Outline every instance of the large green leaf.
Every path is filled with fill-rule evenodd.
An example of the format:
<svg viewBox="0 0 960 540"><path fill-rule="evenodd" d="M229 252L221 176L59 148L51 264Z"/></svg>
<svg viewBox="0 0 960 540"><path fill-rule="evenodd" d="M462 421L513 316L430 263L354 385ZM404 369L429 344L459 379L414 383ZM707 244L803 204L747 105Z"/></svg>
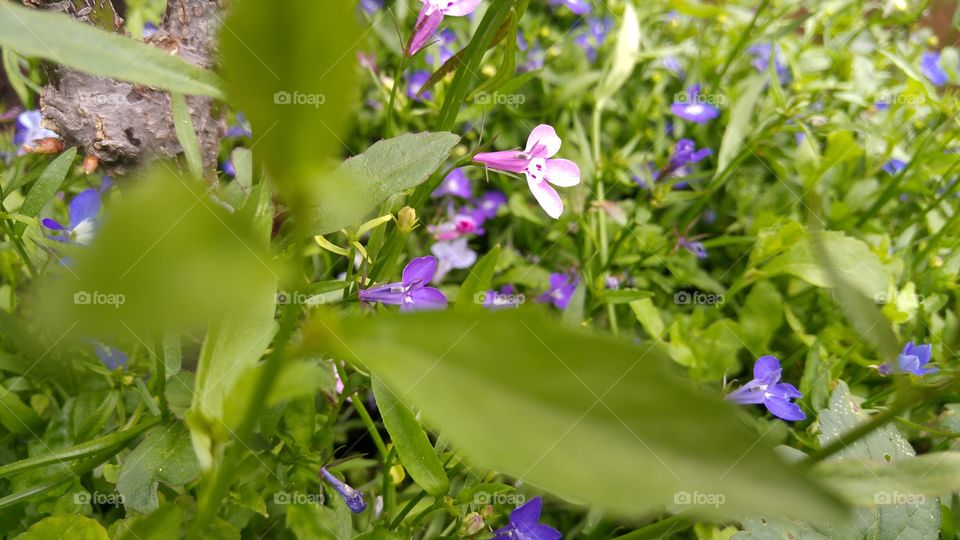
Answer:
<svg viewBox="0 0 960 540"><path fill-rule="evenodd" d="M368 212L390 195L418 186L443 164L452 149L459 141L459 136L447 132L406 134L376 143L361 154L345 161L331 176L335 180L328 186L330 190L310 211L311 231L316 234L326 234L357 223Z"/></svg>
<svg viewBox="0 0 960 540"><path fill-rule="evenodd" d="M767 83L766 77L756 76L744 83L744 90L731 109L729 122L724 132L718 156L716 174L719 175L729 166L740 151L744 143L752 117L757 109L760 96Z"/></svg>
<svg viewBox="0 0 960 540"><path fill-rule="evenodd" d="M75 20L64 14L21 7L7 0L0 2L0 46L12 49L24 55L43 58L87 73L178 92L219 98L223 96L220 79L211 72L189 63L180 57L125 36L105 31Z"/></svg>
<svg viewBox="0 0 960 540"><path fill-rule="evenodd" d="M60 188L69 171L77 152L76 148L70 148L55 159L46 167L28 193L18 212L22 215L29 217L35 217ZM21 233L27 225L21 222L17 224L16 230Z"/></svg>
<svg viewBox="0 0 960 540"><path fill-rule="evenodd" d="M419 409L427 423L444 432L470 460L480 466L499 470L562 496L603 507L619 515L635 517L689 495L693 501L704 503L683 509L728 516L761 513L804 516L827 520L836 517L843 504L780 461L769 444L744 425L734 409L716 394L691 387L671 373L663 353L577 328L563 326L534 309L493 312L435 312L330 320L325 323L337 335L329 340L343 350L336 353L366 366ZM722 495L724 505L712 505Z"/></svg>
<svg viewBox="0 0 960 540"><path fill-rule="evenodd" d="M257 139L256 149L288 204L299 211L318 198L316 191L322 185L322 175L337 154L357 150L344 147L343 139L349 121L354 115L358 87L355 48L362 38L353 4L349 2L282 2L246 1L236 3L224 26L229 30L222 33L223 70L232 104L246 113Z"/></svg>
<svg viewBox="0 0 960 540"><path fill-rule="evenodd" d="M149 514L126 519L119 523L114 534L115 540L166 540L179 537L182 514L180 507L173 503L166 503Z"/></svg>
<svg viewBox="0 0 960 540"><path fill-rule="evenodd" d="M107 532L96 520L83 516L67 514L47 517L35 523L25 532L15 537L18 540L62 540L66 539L75 540L110 540Z"/></svg>
<svg viewBox="0 0 960 540"><path fill-rule="evenodd" d="M159 505L157 490L160 481L173 486L181 486L197 478L200 472L199 464L190 443L189 432L180 422L158 426L149 432L141 443L123 460L117 484L117 491L122 495L124 506L142 513L147 513L157 509Z"/></svg>
<svg viewBox="0 0 960 540"><path fill-rule="evenodd" d="M893 501L897 499L918 501L960 491L960 452L938 452L907 459L890 462L883 460L850 460L830 461L819 464L814 468L814 473L837 492L855 504L874 505L879 500Z"/></svg>

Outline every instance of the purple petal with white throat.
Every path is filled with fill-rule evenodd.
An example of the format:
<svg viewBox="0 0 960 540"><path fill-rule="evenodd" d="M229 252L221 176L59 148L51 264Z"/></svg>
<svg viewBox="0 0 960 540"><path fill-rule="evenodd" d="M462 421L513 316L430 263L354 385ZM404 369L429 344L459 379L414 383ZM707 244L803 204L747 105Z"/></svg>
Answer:
<svg viewBox="0 0 960 540"><path fill-rule="evenodd" d="M558 193L544 180L538 180L534 179L528 175L528 186L539 204L550 217L557 219L561 216L564 208L562 201Z"/></svg>
<svg viewBox="0 0 960 540"><path fill-rule="evenodd" d="M541 124L534 128L529 135L526 147L526 152L529 153L533 152L536 146L542 148L542 154L535 157L550 158L558 152L561 146L562 141L557 135L555 130L552 126L545 124Z"/></svg>
<svg viewBox="0 0 960 540"><path fill-rule="evenodd" d="M432 256L425 256L412 259L406 266L403 271L402 278L403 283L408 286L416 282L422 284L429 283L433 277L437 267L437 259Z"/></svg>
<svg viewBox="0 0 960 540"><path fill-rule="evenodd" d="M546 161L546 180L552 184L559 187L571 187L580 183L580 171L578 166L572 161L565 159L550 159Z"/></svg>

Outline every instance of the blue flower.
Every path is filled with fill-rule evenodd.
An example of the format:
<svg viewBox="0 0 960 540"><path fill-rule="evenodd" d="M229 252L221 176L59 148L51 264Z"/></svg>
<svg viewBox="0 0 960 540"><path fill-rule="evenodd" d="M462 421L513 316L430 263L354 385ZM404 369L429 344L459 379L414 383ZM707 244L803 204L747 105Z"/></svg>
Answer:
<svg viewBox="0 0 960 540"><path fill-rule="evenodd" d="M683 119L700 124L704 124L716 118L719 114L719 109L703 100L700 96L700 85L694 85L685 93L685 99L682 95L680 100L674 102L671 106L671 113Z"/></svg>
<svg viewBox="0 0 960 540"><path fill-rule="evenodd" d="M569 303L579 281L576 276L572 277L564 273L552 273L549 277L549 289L538 297L537 301L543 303L551 303L557 308L561 310L565 310Z"/></svg>
<svg viewBox="0 0 960 540"><path fill-rule="evenodd" d="M115 370L119 367L126 367L127 355L118 349L99 342L94 342L94 349L99 360L110 370Z"/></svg>
<svg viewBox="0 0 960 540"><path fill-rule="evenodd" d="M361 513L365 510L367 506L361 493L345 483L328 471L325 467L321 467L320 472L322 476L341 496L349 509L354 513Z"/></svg>
<svg viewBox="0 0 960 540"><path fill-rule="evenodd" d="M591 12L591 8L589 0L549 0L549 5L556 7L561 7L565 6L576 15L586 15Z"/></svg>
<svg viewBox="0 0 960 540"><path fill-rule="evenodd" d="M683 80L685 73L682 66L678 58L670 56L661 59L660 64L663 68L675 74L679 78Z"/></svg>
<svg viewBox="0 0 960 540"><path fill-rule="evenodd" d="M376 302L393 305L399 305L401 311L409 311L427 309L442 309L446 307L448 302L446 296L438 289L427 286L434 277L437 269L437 259L431 255L412 259L402 271L402 281L382 285L359 291L359 297L362 302Z"/></svg>
<svg viewBox="0 0 960 540"><path fill-rule="evenodd" d="M456 35L451 29L445 29L438 34L437 35L437 40L439 51L439 63L443 64L455 54L451 46L455 44L456 40ZM428 53L425 57L427 64L434 65L434 56Z"/></svg>
<svg viewBox="0 0 960 540"><path fill-rule="evenodd" d="M229 126L225 134L225 137L252 137L252 132L248 122L243 114L244 113L237 113L235 119L236 123Z"/></svg>
<svg viewBox="0 0 960 540"><path fill-rule="evenodd" d="M546 53L540 45L537 39L534 39L532 47L529 45L522 32L518 30L517 37L517 45L519 50L526 53L526 61L519 66L519 71L524 72L535 71L541 69L545 66Z"/></svg>
<svg viewBox="0 0 960 540"><path fill-rule="evenodd" d="M920 62L920 68L923 75L929 79L935 86L944 86L949 80L948 74L939 66L940 52L928 51L922 54Z"/></svg>
<svg viewBox="0 0 960 540"><path fill-rule="evenodd" d="M407 87L406 94L410 99L420 101L432 99L432 92L428 91L423 91L422 98L417 95L430 77L430 72L419 70L408 74L407 79Z"/></svg>
<svg viewBox="0 0 960 540"><path fill-rule="evenodd" d="M437 198L445 196L453 196L467 199L472 196L472 182L466 175L463 168L456 168L448 174L437 188L430 196Z"/></svg>
<svg viewBox="0 0 960 540"><path fill-rule="evenodd" d="M670 157L666 166L662 170L653 172L653 179L657 181L663 178L674 177L682 178L688 175L689 171L687 165L696 163L713 154L711 149L704 149L696 150L696 146L694 141L690 139L682 139L676 143L674 151Z"/></svg>
<svg viewBox="0 0 960 540"><path fill-rule="evenodd" d="M790 400L796 398L801 398L802 394L792 384L779 382L782 372L779 361L776 357L769 355L760 357L756 362L753 370L754 379L735 391L727 395L725 399L742 404L762 404L775 416L787 421L800 421L805 419L806 415L797 404Z"/></svg>
<svg viewBox="0 0 960 540"><path fill-rule="evenodd" d="M454 269L464 269L469 268L477 261L477 253L468 246L468 237L461 237L453 240L443 241L439 241L431 246L431 251L438 260L437 270L432 281L436 283L440 282L447 273Z"/></svg>
<svg viewBox="0 0 960 540"><path fill-rule="evenodd" d="M75 196L68 205L69 221L69 226L65 226L55 220L48 218L42 219L42 224L49 229L62 232L62 234L52 235L51 238L66 243L88 244L93 238L96 228L95 219L99 212L101 205L99 193L94 189L88 189Z"/></svg>
<svg viewBox="0 0 960 540"><path fill-rule="evenodd" d="M34 147L33 143L38 140L52 138L59 138L58 134L50 130L41 127L41 123L43 118L41 112L37 110L26 111L18 115L14 135L14 144L20 148L17 155L22 155L26 153L24 147Z"/></svg>
<svg viewBox="0 0 960 540"><path fill-rule="evenodd" d="M918 376L935 373L940 370L931 362L932 350L932 344L915 345L912 341L907 343L897 360L898 371L911 373ZM878 367L878 371L884 375L888 375L894 371L889 365L885 364Z"/></svg>
<svg viewBox="0 0 960 540"><path fill-rule="evenodd" d="M360 5L362 10L368 14L374 14L378 11L383 8L384 2L383 0L360 0Z"/></svg>
<svg viewBox="0 0 960 540"><path fill-rule="evenodd" d="M702 242L696 241L680 236L678 239L677 245L682 248L693 254L700 259L708 259L708 254L707 250Z"/></svg>
<svg viewBox="0 0 960 540"><path fill-rule="evenodd" d="M495 218L500 208L507 203L507 198L502 192L493 190L484 193L478 198L473 199L472 202L475 209L475 216L483 217L480 221L481 224L487 220Z"/></svg>
<svg viewBox="0 0 960 540"><path fill-rule="evenodd" d="M763 73L767 72L772 58L777 75L781 83L789 82L791 75L789 70L785 63L782 53L778 45L769 44L760 44L749 47L747 51L753 56L752 65L758 72Z"/></svg>
<svg viewBox="0 0 960 540"><path fill-rule="evenodd" d="M602 19L590 17L586 21L585 29L574 37L574 43L582 49L591 63L596 61L597 52L604 44L610 31L614 28L614 21L610 16Z"/></svg>
<svg viewBox="0 0 960 540"><path fill-rule="evenodd" d="M906 162L895 158L888 161L881 169L890 175L896 175L905 168Z"/></svg>
<svg viewBox="0 0 960 540"><path fill-rule="evenodd" d="M560 532L552 527L539 523L542 506L542 501L540 497L535 497L511 512L508 525L495 531L493 540L558 540L563 537Z"/></svg>

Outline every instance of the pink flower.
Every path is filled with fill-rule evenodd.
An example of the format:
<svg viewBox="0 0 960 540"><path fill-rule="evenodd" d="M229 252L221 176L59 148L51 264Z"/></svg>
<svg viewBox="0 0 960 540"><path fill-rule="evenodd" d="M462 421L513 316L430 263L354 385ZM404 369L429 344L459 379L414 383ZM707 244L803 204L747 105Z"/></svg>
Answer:
<svg viewBox="0 0 960 540"><path fill-rule="evenodd" d="M476 154L473 160L496 170L525 174L531 191L538 202L548 215L555 219L559 218L563 211L563 203L558 193L550 184L560 187L570 187L580 183L580 170L574 162L564 159L549 159L559 151L562 142L551 125L542 124L533 129L529 137L525 151L504 151Z"/></svg>
<svg viewBox="0 0 960 540"><path fill-rule="evenodd" d="M422 5L413 34L407 48L407 55L412 56L424 47L436 32L444 16L464 16L473 12L478 6L481 0L421 0Z"/></svg>

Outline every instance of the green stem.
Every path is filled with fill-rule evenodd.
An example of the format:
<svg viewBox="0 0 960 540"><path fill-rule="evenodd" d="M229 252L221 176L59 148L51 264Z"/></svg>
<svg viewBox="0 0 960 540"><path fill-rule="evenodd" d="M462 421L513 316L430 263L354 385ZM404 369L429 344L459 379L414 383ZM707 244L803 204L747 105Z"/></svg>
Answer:
<svg viewBox="0 0 960 540"><path fill-rule="evenodd" d="M393 130L393 118L395 110L395 104L399 86L401 85L401 80L403 73L409 61L409 57L404 53L395 73L388 106L386 113L385 126L386 138L392 136Z"/></svg>
<svg viewBox="0 0 960 540"><path fill-rule="evenodd" d="M376 446L382 458L386 461L388 455L388 451L385 444L378 431L375 423L363 404L362 399L358 392L353 394L353 404L355 408L360 416Z"/></svg>
<svg viewBox="0 0 960 540"><path fill-rule="evenodd" d="M713 87L717 86L731 66L734 60L741 57L741 52L750 38L753 31L756 27L760 16L770 4L770 0L764 0L756 11L747 28L741 34L735 46L727 57L726 61L721 69L715 77Z"/></svg>
<svg viewBox="0 0 960 540"><path fill-rule="evenodd" d="M3 510L46 492L54 489L94 469L115 453L115 452L108 455L96 455L75 465L64 472L43 483L28 487L0 499L0 510Z"/></svg>

